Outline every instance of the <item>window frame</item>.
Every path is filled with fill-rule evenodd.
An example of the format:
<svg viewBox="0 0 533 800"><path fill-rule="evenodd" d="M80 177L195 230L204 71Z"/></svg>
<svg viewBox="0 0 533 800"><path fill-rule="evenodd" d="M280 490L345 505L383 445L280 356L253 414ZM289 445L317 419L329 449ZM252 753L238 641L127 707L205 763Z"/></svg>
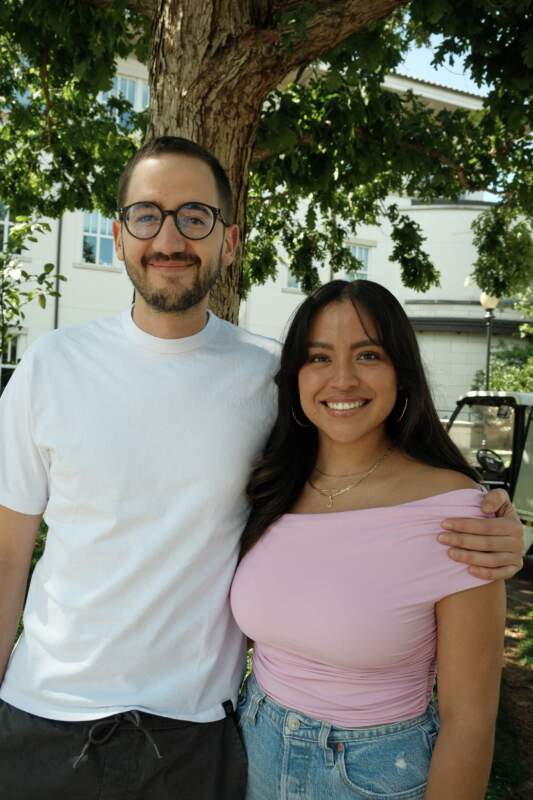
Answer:
<svg viewBox="0 0 533 800"><path fill-rule="evenodd" d="M104 217L99 211L95 210L83 209L82 213L81 260L78 266L103 269L107 270L115 268L116 270L114 247L114 241L112 231L112 227L113 217ZM85 256L84 247L86 237L96 238L96 243L95 262L89 261ZM106 262L101 260L101 244L102 240L111 241L111 262ZM96 214L97 222L97 231L91 230L92 224L90 220ZM109 233L101 231L103 223L109 223ZM86 226L87 215L89 218L89 223L87 229Z"/></svg>
<svg viewBox="0 0 533 800"><path fill-rule="evenodd" d="M343 244L352 251L354 250L361 249L366 250L366 263L364 269L353 273L349 273L345 270L342 270L334 274L334 278L342 279L351 281L359 279L368 280L371 264L371 252L376 247L376 243L367 240L355 239L349 239ZM352 252L355 257L359 258L358 254Z"/></svg>
<svg viewBox="0 0 533 800"><path fill-rule="evenodd" d="M10 217L10 210L9 206L5 205L4 203L0 203L0 225L2 228L2 234L0 242L0 250L5 250L7 246L8 242L9 232L10 228L15 224ZM4 210L4 215L1 214L2 209Z"/></svg>
<svg viewBox="0 0 533 800"><path fill-rule="evenodd" d="M21 338L21 332L10 334L8 341L8 360L4 360L3 354L0 352L0 395L3 393L9 381L19 362L18 351Z"/></svg>

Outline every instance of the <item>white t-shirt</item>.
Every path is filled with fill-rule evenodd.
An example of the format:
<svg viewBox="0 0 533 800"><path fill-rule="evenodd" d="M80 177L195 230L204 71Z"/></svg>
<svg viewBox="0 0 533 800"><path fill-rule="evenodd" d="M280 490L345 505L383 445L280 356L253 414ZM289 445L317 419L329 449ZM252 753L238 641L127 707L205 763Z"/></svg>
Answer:
<svg viewBox="0 0 533 800"><path fill-rule="evenodd" d="M261 451L274 419L276 396L272 378L278 366L278 344L235 327L210 314L206 327L196 335L178 340L157 339L139 329L128 311L117 317L50 333L30 347L13 376L0 402L0 504L25 514L44 513L49 529L45 551L34 572L24 613L24 631L13 652L0 692L4 701L33 714L59 720L89 720L135 708L166 717L208 722L225 716L221 704L229 698L235 703L243 668L244 643L231 615L228 598L247 510L244 490L252 463Z"/></svg>

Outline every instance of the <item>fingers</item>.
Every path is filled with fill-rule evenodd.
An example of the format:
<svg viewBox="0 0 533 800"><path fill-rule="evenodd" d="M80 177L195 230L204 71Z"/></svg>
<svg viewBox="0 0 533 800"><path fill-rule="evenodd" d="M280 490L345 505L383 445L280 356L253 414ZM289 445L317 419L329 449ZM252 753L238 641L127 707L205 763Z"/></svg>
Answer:
<svg viewBox="0 0 533 800"><path fill-rule="evenodd" d="M508 536L500 536L476 534L463 534L450 532L438 535L438 540L442 543L455 548L462 548L468 551L503 552L507 552L509 556L513 556L514 550L511 546L512 542L510 541Z"/></svg>
<svg viewBox="0 0 533 800"><path fill-rule="evenodd" d="M447 518L440 525L448 531L454 531L479 535L499 535L515 537L517 533L517 523L515 519L501 518L492 519L470 518ZM522 529L520 523L518 523L518 530L520 534Z"/></svg>
<svg viewBox="0 0 533 800"><path fill-rule="evenodd" d="M505 518L477 519L473 518L454 518L445 520L440 524L447 531L439 536L439 542L455 547L464 547L468 549L507 552L515 556L521 556L524 551L524 540L523 527L519 520L513 516ZM494 538L494 544L489 542Z"/></svg>
<svg viewBox="0 0 533 800"><path fill-rule="evenodd" d="M505 490L498 488L490 491L482 497L481 507L482 513L493 514L500 518L507 517L518 520L516 512L508 494Z"/></svg>
<svg viewBox="0 0 533 800"><path fill-rule="evenodd" d="M507 580L513 577L518 572L521 567L511 566L510 566L491 569L489 568L471 566L468 570L469 573L476 577L487 580Z"/></svg>
<svg viewBox="0 0 533 800"><path fill-rule="evenodd" d="M516 572L523 566L523 558L519 555L505 551L491 552L481 552L461 549L449 548L448 553L453 560L476 567L484 567L492 569L503 567L513 567Z"/></svg>

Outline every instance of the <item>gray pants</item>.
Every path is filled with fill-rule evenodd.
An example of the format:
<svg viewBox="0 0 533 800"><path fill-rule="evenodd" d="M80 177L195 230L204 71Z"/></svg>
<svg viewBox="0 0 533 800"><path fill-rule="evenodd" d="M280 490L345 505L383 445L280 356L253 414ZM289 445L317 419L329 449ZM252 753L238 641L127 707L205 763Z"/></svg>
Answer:
<svg viewBox="0 0 533 800"><path fill-rule="evenodd" d="M209 723L184 722L134 711L89 722L64 722L41 718L20 710L0 700L0 799L5 800L239 800L245 797L246 759L232 713L220 721Z"/></svg>

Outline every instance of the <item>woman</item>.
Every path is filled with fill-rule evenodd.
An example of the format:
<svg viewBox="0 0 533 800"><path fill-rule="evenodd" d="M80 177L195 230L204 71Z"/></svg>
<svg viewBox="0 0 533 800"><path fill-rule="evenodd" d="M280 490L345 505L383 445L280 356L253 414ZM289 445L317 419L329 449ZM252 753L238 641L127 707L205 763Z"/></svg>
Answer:
<svg viewBox="0 0 533 800"><path fill-rule="evenodd" d="M478 516L481 493L475 474L445 434L432 403L413 330L399 303L386 289L371 281L334 281L320 288L299 307L286 338L278 376L279 406L277 419L262 459L252 475L248 490L253 509L243 537L243 556L231 588L234 618L254 644L254 677L248 678L237 714L249 762L248 800L359 798L370 800L482 800L489 775L498 695L505 606L503 585L472 578L465 566L451 561L436 539L443 516ZM440 734L435 707L430 701L437 660Z"/></svg>

